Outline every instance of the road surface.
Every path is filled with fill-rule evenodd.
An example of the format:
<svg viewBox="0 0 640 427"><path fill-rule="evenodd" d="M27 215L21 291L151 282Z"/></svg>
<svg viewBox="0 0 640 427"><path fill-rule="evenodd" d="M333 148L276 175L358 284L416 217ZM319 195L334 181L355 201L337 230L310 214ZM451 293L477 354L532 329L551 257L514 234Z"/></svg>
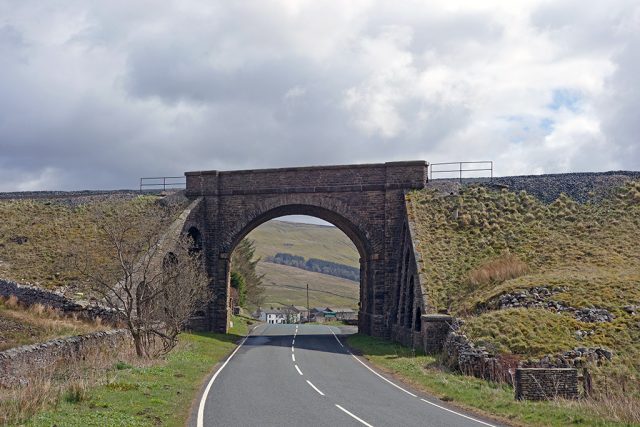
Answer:
<svg viewBox="0 0 640 427"><path fill-rule="evenodd" d="M442 402L410 389L377 373L349 352L342 342L339 328L320 325L282 325L264 324L255 328L251 334L217 371L207 385L196 408L191 424L197 427L232 426L382 426L490 426L496 424L448 407Z"/></svg>

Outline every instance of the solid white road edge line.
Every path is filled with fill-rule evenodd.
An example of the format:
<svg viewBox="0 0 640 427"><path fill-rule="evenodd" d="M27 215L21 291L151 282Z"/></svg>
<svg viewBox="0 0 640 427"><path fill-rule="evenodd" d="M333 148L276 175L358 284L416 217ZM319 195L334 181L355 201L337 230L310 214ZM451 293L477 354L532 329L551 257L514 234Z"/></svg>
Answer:
<svg viewBox="0 0 640 427"><path fill-rule="evenodd" d="M411 392L399 386L378 373L363 362L359 358L349 351L349 354L356 360L374 374L393 386L407 394L413 397L419 397ZM491 427L496 427L493 425L485 422L466 415L444 407L431 402L421 398L422 401L449 412L479 423ZM340 345L343 346L339 339L333 331L331 327L327 326L329 328Z"/></svg>
<svg viewBox="0 0 640 427"><path fill-rule="evenodd" d="M413 397L418 397L415 394L401 387L394 383L375 371L366 364L363 362L356 356L353 353L349 352L349 353L352 357L366 368L377 376L398 389L409 395Z"/></svg>
<svg viewBox="0 0 640 427"><path fill-rule="evenodd" d="M252 331L250 331L236 348L215 373L207 385L200 400L197 417L197 422L196 420L197 427L204 427L203 421L204 415L205 403L209 392L215 380L223 369L238 351L246 341L250 335ZM254 329L258 329L261 325Z"/></svg>
<svg viewBox="0 0 640 427"><path fill-rule="evenodd" d="M308 380L305 381L317 392L322 396L325 396L325 394L321 391L313 384Z"/></svg>
<svg viewBox="0 0 640 427"><path fill-rule="evenodd" d="M344 346L335 333L331 327L327 326L334 336L337 341L341 347L345 347Z"/></svg>
<svg viewBox="0 0 640 427"><path fill-rule="evenodd" d="M421 398L420 400L424 402L449 412L460 416L478 423L491 427L496 427L496 426L477 419L468 416L449 409L429 401Z"/></svg>
<svg viewBox="0 0 640 427"><path fill-rule="evenodd" d="M302 371L300 369L297 364L295 364L295 368L301 376L302 375L303 375Z"/></svg>
<svg viewBox="0 0 640 427"><path fill-rule="evenodd" d="M360 418L347 410L341 406L337 404L335 404L335 406L353 418L360 422L364 425L369 427L373 427L373 426Z"/></svg>

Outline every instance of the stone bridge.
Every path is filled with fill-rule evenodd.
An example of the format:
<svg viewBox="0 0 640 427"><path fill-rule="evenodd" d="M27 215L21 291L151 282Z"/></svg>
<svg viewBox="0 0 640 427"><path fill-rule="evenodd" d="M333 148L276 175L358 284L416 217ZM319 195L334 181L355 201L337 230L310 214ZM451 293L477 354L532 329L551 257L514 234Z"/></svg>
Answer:
<svg viewBox="0 0 640 427"><path fill-rule="evenodd" d="M285 215L309 215L332 223L350 237L359 252L361 283L360 287L359 328L361 332L375 336L399 339L407 344L420 336L421 318L424 308L407 218L404 194L409 190L422 188L426 185L428 164L424 161L411 161L374 164L233 171L203 171L186 173L186 196L200 202L192 211L183 229L191 234L203 251L214 294L214 298L203 318L205 329L221 332L227 331L229 320L230 257L235 247L250 231L267 221Z"/></svg>

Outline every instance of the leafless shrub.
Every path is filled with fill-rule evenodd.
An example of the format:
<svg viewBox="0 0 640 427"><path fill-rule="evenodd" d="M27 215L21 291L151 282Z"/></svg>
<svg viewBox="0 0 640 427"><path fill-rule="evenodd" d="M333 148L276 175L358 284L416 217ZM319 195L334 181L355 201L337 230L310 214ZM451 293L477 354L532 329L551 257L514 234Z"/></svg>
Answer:
<svg viewBox="0 0 640 427"><path fill-rule="evenodd" d="M506 254L483 264L470 272L468 278L469 285L477 286L494 282L501 282L527 274L529 272L529 268L526 263L522 261L516 256L512 254Z"/></svg>
<svg viewBox="0 0 640 427"><path fill-rule="evenodd" d="M131 206L106 207L96 212L93 222L99 233L95 244L102 246L101 250L85 253L76 253L72 255L78 270L94 293L100 296L107 305L119 311L133 339L138 357L155 357L168 352L176 345L178 335L184 328L191 315L200 308L209 298L208 278L198 253L193 251L193 243L190 237L171 237L177 224L172 224L176 213L168 207L162 208L156 207L145 212L135 211L146 207L135 205ZM94 255L108 253L114 262L104 263Z"/></svg>

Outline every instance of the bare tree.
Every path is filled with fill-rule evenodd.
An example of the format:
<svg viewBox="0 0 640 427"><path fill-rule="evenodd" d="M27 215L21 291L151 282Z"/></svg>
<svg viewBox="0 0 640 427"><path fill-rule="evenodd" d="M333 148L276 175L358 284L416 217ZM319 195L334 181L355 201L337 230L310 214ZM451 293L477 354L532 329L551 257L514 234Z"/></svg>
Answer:
<svg viewBox="0 0 640 427"><path fill-rule="evenodd" d="M98 296L110 307L119 311L126 326L130 331L138 357L155 357L168 352L177 345L177 338L194 312L200 309L209 298L208 279L198 252L192 251L193 243L190 237L181 235L180 224L174 222L177 213L175 209L154 203L108 205L97 210L93 221L100 237L94 242L95 250L73 255L78 271L86 279L89 289Z"/></svg>

